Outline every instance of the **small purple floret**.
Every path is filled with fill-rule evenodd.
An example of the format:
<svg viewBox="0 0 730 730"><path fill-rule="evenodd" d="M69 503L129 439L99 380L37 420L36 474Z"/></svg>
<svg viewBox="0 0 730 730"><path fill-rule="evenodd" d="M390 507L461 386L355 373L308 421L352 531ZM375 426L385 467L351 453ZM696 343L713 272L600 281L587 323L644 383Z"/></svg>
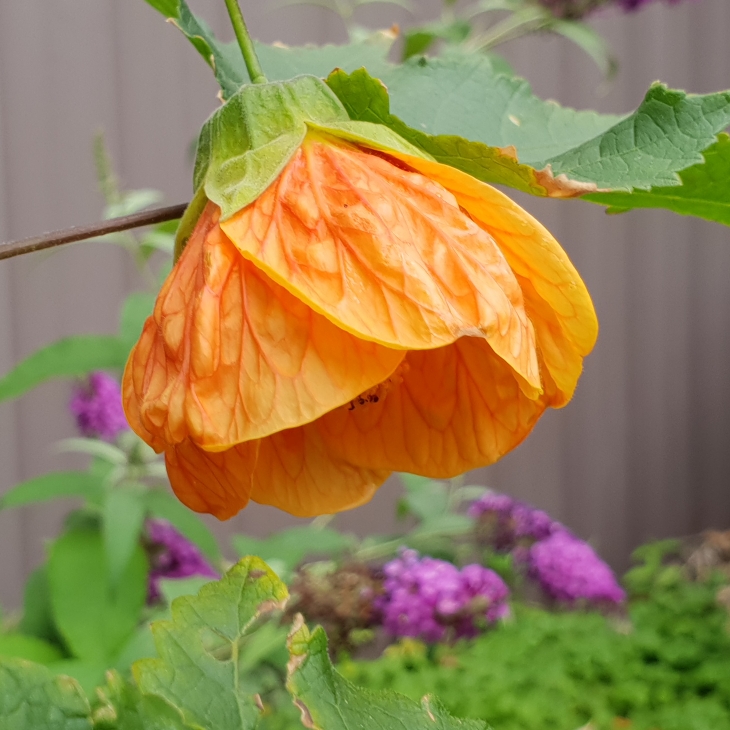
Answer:
<svg viewBox="0 0 730 730"><path fill-rule="evenodd" d="M129 429L122 405L121 389L118 382L112 376L100 371L91 374L86 385L76 387L69 405L69 409L75 418L78 429L85 437L98 438L111 442L115 441L119 434Z"/></svg>
<svg viewBox="0 0 730 730"><path fill-rule="evenodd" d="M473 637L488 624L508 615L509 609L507 602L509 591L506 585L495 572L476 564L469 565L460 570L450 563L429 557L419 558L417 551L404 550L400 557L385 564L384 595L377 601L385 629L394 636L419 638L428 642L437 642L449 638Z"/></svg>
<svg viewBox="0 0 730 730"><path fill-rule="evenodd" d="M526 503L502 494L487 494L471 504L468 510L469 516L477 520L479 536L497 550L510 552L520 545L524 546L548 537L555 531L564 528L557 522L552 520L548 514Z"/></svg>
<svg viewBox="0 0 730 730"><path fill-rule="evenodd" d="M149 576L148 595L148 602L153 603L159 600L161 596L159 583L161 579L177 579L198 576L202 577L219 578L219 575L206 560L198 548L167 522L162 520L148 520L147 525L147 532L150 545L150 558L151 568Z"/></svg>
<svg viewBox="0 0 730 730"><path fill-rule="evenodd" d="M595 604L607 603L618 604L625 600L625 594L608 565L601 560L589 544L571 534L566 529L555 533L546 539L535 543L530 549L528 557L529 573L553 599L570 604L574 604L583 601Z"/></svg>

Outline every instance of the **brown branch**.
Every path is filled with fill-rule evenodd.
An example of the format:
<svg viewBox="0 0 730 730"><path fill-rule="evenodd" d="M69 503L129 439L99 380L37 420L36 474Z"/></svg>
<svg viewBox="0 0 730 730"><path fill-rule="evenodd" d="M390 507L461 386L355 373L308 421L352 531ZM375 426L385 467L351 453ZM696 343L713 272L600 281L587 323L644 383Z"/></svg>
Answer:
<svg viewBox="0 0 730 730"><path fill-rule="evenodd" d="M112 233L149 225L153 225L180 218L186 209L187 203L178 205L155 209L112 219L93 225L77 227L49 233L36 237L0 244L0 260L57 246L80 241Z"/></svg>

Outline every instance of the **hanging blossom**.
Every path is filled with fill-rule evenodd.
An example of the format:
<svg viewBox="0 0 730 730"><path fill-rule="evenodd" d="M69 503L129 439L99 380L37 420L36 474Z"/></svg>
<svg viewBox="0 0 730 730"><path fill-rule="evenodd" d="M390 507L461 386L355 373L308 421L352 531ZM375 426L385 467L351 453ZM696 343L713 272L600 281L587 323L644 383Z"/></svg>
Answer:
<svg viewBox="0 0 730 730"><path fill-rule="evenodd" d="M466 566L460 570L451 563L429 557L420 558L415 550L404 550L399 557L384 565L384 595L377 600L385 629L394 636L420 638L428 642L437 642L449 638L472 637L488 625L508 615L509 609L507 602L509 591L503 580L493 571L476 564Z"/></svg>
<svg viewBox="0 0 730 730"><path fill-rule="evenodd" d="M160 584L161 579L178 579L199 576L215 579L220 577L203 556L199 549L165 520L147 520L148 549L150 556L150 568L148 588L148 603L154 603L161 599Z"/></svg>
<svg viewBox="0 0 730 730"><path fill-rule="evenodd" d="M444 478L492 463L521 443L547 408L564 406L571 399L584 362L597 337L597 319L584 283L558 242L533 218L500 191L455 168L437 162L384 126L352 121L331 88L313 76L301 76L285 83L245 85L203 127L196 168L196 195L182 228L191 232L130 357L123 380L124 408L135 432L158 452L164 452L172 488L187 507L228 519L253 500L302 516L335 513L367 502L393 470ZM586 185L546 177L541 183L560 196L581 195Z"/></svg>
<svg viewBox="0 0 730 730"><path fill-rule="evenodd" d="M70 411L75 418L78 430L86 437L97 438L112 442L124 431L128 430L129 426L123 410L121 392L119 384L113 377L98 370L90 375L87 383L75 387L69 406Z"/></svg>
<svg viewBox="0 0 730 730"><path fill-rule="evenodd" d="M536 543L530 548L528 562L530 576L536 580L547 594L557 601L573 604L583 601L596 604L605 603L619 604L625 600L625 593L616 580L614 574L607 564L601 560L589 544L573 535L566 530L556 532L549 537Z"/></svg>

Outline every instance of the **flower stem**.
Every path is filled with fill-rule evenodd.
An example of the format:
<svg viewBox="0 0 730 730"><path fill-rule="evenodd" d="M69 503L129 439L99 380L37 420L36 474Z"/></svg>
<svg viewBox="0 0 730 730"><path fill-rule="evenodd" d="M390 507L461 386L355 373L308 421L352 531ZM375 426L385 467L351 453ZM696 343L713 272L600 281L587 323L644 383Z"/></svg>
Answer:
<svg viewBox="0 0 730 730"><path fill-rule="evenodd" d="M226 5L234 30L239 45L250 77L253 84L260 84L267 83L267 79L263 71L255 51L254 45L249 33L241 10L237 0L225 0Z"/></svg>

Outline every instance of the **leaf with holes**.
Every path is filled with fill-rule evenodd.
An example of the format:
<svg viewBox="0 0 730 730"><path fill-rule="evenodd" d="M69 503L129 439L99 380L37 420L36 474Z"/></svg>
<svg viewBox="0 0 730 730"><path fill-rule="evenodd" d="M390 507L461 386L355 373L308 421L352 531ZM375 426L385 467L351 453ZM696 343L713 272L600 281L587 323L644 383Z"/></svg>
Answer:
<svg viewBox="0 0 730 730"><path fill-rule="evenodd" d="M339 674L332 664L328 654L326 634L320 626L311 634L300 616L297 616L288 640L290 659L288 666L287 687L300 711L303 725L314 730L348 730L378 728L388 730L485 730L486 724L479 720L461 720L453 717L431 696L424 697L420 703L391 691L371 691L357 687Z"/></svg>
<svg viewBox="0 0 730 730"><path fill-rule="evenodd" d="M240 682L242 659L245 655L248 640L258 623L273 612L283 609L288 596L286 587L261 559L250 557L244 559L231 569L222 580L205 585L196 596L188 596L176 599L171 608L172 620L153 623L152 630L160 659L139 660L133 667L133 674L143 695L158 697L179 710L185 722L201 730L246 730L254 728L258 720L260 700Z"/></svg>

